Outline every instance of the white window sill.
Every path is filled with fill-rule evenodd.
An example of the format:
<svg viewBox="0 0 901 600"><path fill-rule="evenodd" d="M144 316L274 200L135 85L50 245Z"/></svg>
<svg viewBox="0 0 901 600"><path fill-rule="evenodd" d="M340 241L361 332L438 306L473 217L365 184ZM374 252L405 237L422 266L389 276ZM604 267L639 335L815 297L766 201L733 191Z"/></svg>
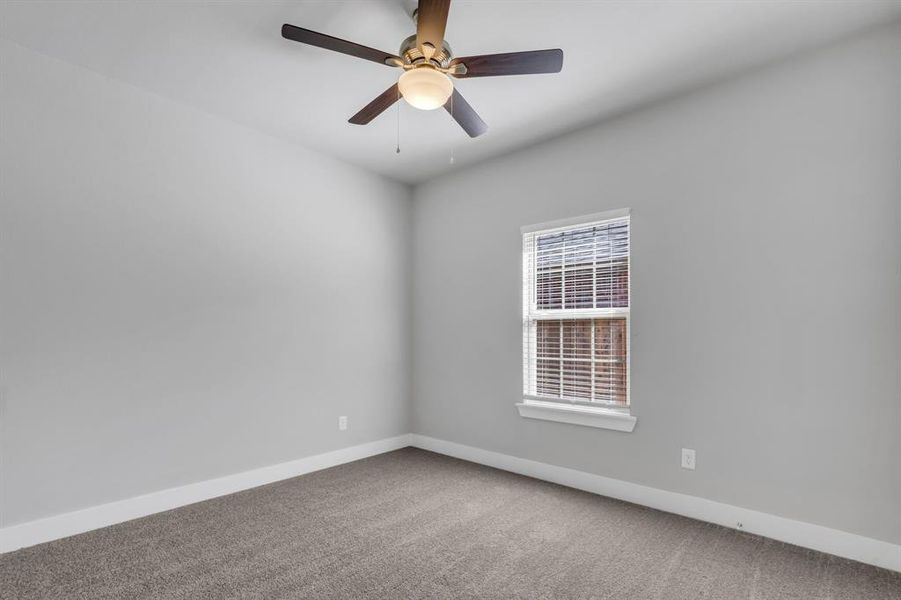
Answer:
<svg viewBox="0 0 901 600"><path fill-rule="evenodd" d="M637 418L623 411L611 409L572 404L565 404L527 399L516 405L521 417L559 422L614 430L626 432L632 432L635 426Z"/></svg>

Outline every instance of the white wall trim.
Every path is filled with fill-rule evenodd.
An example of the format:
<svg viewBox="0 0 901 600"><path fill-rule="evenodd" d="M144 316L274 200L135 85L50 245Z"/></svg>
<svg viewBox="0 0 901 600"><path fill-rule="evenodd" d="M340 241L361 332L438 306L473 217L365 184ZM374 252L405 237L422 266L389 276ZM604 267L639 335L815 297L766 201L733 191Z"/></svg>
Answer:
<svg viewBox="0 0 901 600"><path fill-rule="evenodd" d="M328 452L278 464L139 496L11 526L0 529L0 552L5 552L77 534L255 487L350 462L405 447L410 445L410 434L394 437Z"/></svg>
<svg viewBox="0 0 901 600"><path fill-rule="evenodd" d="M742 523L742 530L796 545L901 572L901 546L887 542L821 526L790 519L697 497L650 487L598 475L521 458L416 434L411 435L411 446L574 488L733 528Z"/></svg>
<svg viewBox="0 0 901 600"><path fill-rule="evenodd" d="M614 430L624 432L633 432L637 418L625 412L579 405L540 401L525 399L520 403L515 403L521 417L566 423Z"/></svg>
<svg viewBox="0 0 901 600"><path fill-rule="evenodd" d="M69 536L338 465L412 445L419 448L582 490L733 528L740 522L743 530L796 545L901 572L901 546L846 532L696 497L521 458L416 434L407 434L248 471L11 526L0 529L0 553Z"/></svg>
<svg viewBox="0 0 901 600"><path fill-rule="evenodd" d="M603 221L623 218L631 214L631 208L621 208L580 216L562 219L537 224L522 226L521 229L522 234L531 233L539 231L543 232L555 229L566 228L576 225L588 224L599 221Z"/></svg>

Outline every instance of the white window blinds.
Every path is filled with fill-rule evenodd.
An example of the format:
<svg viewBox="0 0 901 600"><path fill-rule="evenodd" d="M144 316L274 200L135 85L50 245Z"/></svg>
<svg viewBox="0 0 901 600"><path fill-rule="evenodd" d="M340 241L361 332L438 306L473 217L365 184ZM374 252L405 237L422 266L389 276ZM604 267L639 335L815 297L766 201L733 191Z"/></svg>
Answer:
<svg viewBox="0 0 901 600"><path fill-rule="evenodd" d="M523 326L524 347L523 374L524 393L527 398L560 402L601 404L616 407L627 407L629 402L630 221L628 215L605 219L592 219L582 223L528 231L523 234Z"/></svg>

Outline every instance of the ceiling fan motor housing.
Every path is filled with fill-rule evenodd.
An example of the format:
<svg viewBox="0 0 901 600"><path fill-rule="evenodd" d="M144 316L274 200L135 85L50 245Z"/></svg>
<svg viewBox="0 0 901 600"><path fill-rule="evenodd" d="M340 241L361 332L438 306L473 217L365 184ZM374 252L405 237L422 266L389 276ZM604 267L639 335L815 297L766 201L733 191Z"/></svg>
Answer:
<svg viewBox="0 0 901 600"><path fill-rule="evenodd" d="M448 68L449 64L454 56L448 43L444 41L440 49L436 49L430 58L425 56L417 44L417 36L414 34L403 41L398 54L404 58L405 65L416 66L423 63L430 62L435 66L442 69Z"/></svg>

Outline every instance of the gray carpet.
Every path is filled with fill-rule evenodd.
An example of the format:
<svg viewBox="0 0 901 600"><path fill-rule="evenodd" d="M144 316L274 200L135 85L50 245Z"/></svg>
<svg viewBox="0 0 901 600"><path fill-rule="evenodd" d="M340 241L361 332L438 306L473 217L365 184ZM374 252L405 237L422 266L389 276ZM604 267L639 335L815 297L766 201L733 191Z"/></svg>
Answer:
<svg viewBox="0 0 901 600"><path fill-rule="evenodd" d="M124 599L315 598L456 599L465 598L744 599L901 600L901 575L755 536L409 448L0 556L0 596L4 599Z"/></svg>

